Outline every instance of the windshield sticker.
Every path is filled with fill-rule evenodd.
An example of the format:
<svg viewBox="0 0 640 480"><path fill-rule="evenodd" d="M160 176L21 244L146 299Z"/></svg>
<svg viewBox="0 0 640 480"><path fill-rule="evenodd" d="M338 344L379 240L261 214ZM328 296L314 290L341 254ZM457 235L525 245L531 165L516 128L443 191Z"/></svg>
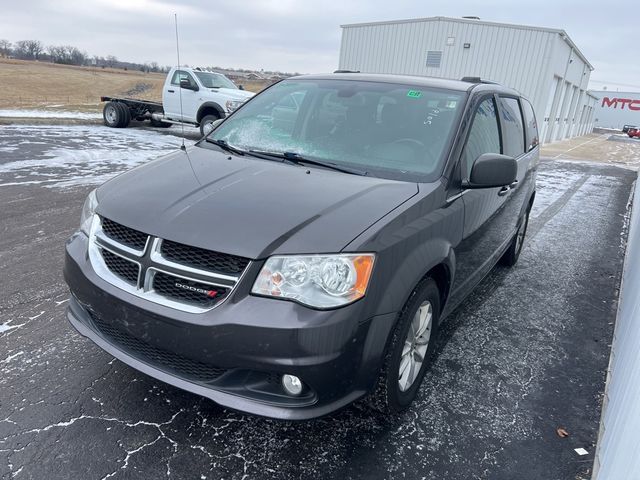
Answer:
<svg viewBox="0 0 640 480"><path fill-rule="evenodd" d="M407 94L407 97L415 98L419 98L422 96L422 92L421 91L413 90L409 90Z"/></svg>

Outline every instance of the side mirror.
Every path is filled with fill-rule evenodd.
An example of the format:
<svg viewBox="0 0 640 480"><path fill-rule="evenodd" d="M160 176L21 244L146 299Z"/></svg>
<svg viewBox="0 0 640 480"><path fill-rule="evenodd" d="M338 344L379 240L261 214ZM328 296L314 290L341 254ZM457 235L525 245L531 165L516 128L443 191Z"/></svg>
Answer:
<svg viewBox="0 0 640 480"><path fill-rule="evenodd" d="M469 181L463 184L463 188L485 188L500 187L508 185L514 182L517 178L517 171L518 169L517 162L514 158L499 154L487 153L479 156L475 161L472 167Z"/></svg>
<svg viewBox="0 0 640 480"><path fill-rule="evenodd" d="M180 81L180 88L196 91L200 90L199 89L197 85L192 85L190 81L186 78L182 78Z"/></svg>
<svg viewBox="0 0 640 480"><path fill-rule="evenodd" d="M245 90L243 85L238 85L238 89L241 90Z"/></svg>

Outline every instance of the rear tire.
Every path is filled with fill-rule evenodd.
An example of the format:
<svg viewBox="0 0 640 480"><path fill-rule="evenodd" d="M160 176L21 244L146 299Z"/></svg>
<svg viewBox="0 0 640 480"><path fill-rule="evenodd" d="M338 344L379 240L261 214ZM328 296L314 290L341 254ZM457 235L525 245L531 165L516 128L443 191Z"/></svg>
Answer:
<svg viewBox="0 0 640 480"><path fill-rule="evenodd" d="M116 105L120 112L120 120L116 127L119 128L126 128L129 124L131 120L131 113L129 107L123 104L118 102Z"/></svg>
<svg viewBox="0 0 640 480"><path fill-rule="evenodd" d="M107 102L103 109L103 116L104 124L109 127L114 128L118 128L121 121L122 114L117 102Z"/></svg>
<svg viewBox="0 0 640 480"><path fill-rule="evenodd" d="M521 253L526 235L531 207L530 205L509 247L500 260L501 264L508 267L513 267L517 262Z"/></svg>
<svg viewBox="0 0 640 480"><path fill-rule="evenodd" d="M200 122L200 131L202 136L208 135L212 130L212 123L221 118L219 116L214 114L210 114L203 117Z"/></svg>
<svg viewBox="0 0 640 480"><path fill-rule="evenodd" d="M406 303L393 330L387 353L382 367L376 390L370 395L368 402L371 407L385 414L392 414L400 412L408 408L416 396L426 373L432 362L438 328L440 309L440 297L438 287L433 279L427 277L415 289ZM419 358L423 358L421 362L417 363Z"/></svg>

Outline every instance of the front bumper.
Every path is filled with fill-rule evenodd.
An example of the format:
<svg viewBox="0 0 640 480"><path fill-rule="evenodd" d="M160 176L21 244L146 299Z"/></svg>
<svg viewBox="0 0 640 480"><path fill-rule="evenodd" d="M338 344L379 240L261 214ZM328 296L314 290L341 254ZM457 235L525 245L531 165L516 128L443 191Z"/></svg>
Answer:
<svg viewBox="0 0 640 480"><path fill-rule="evenodd" d="M77 233L67 243L64 273L72 294L67 313L68 320L78 331L115 357L134 368L162 381L208 398L226 407L258 415L281 419L300 420L322 416L351 403L372 388L377 378L387 338L396 317L394 313L366 318L366 298L344 308L328 311L317 311L291 302L251 296L248 292L256 272L248 272L245 279L224 303L205 313L189 313L142 299L112 285L95 274L88 259L86 235ZM283 374L297 375L306 386L301 396L294 397L286 394L279 383Z"/></svg>

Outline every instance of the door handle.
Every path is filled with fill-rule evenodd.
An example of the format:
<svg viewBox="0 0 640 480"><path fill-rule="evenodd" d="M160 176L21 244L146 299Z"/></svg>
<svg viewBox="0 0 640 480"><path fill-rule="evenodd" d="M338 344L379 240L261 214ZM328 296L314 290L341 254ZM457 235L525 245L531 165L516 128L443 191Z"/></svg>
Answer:
<svg viewBox="0 0 640 480"><path fill-rule="evenodd" d="M166 90L171 93L175 93L175 91L171 89L168 89L170 90Z"/></svg>
<svg viewBox="0 0 640 480"><path fill-rule="evenodd" d="M514 189L516 188L518 184L518 180L516 180L509 185L510 189Z"/></svg>
<svg viewBox="0 0 640 480"><path fill-rule="evenodd" d="M507 194L512 189L508 186L505 186L501 188L498 193L499 196L503 196Z"/></svg>

